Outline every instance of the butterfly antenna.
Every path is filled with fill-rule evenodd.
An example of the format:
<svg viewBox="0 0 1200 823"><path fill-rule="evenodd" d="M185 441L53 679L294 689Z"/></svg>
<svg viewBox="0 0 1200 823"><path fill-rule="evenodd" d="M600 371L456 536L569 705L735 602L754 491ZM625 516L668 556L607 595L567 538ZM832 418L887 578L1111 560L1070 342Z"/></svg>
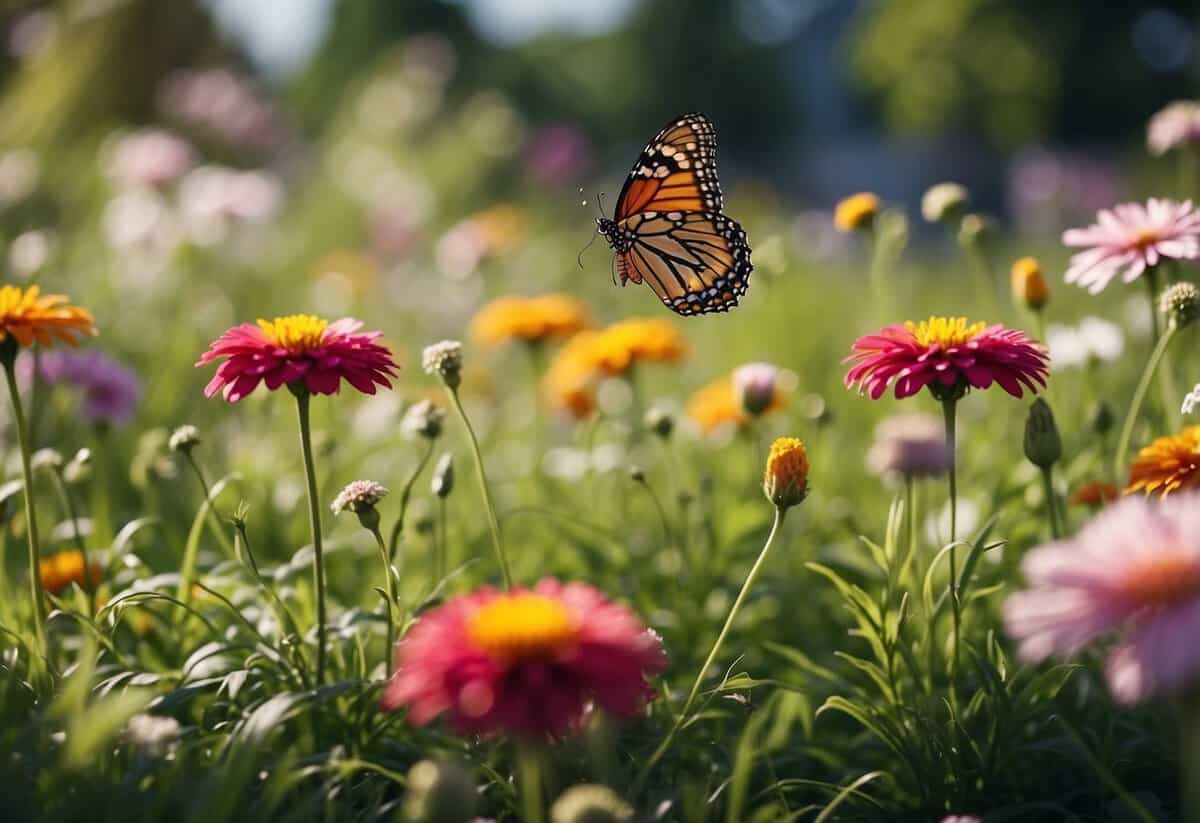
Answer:
<svg viewBox="0 0 1200 823"><path fill-rule="evenodd" d="M596 239L596 235L594 232L586 245L581 249L577 256L577 262L580 269L583 270L582 255L589 249Z"/></svg>
<svg viewBox="0 0 1200 823"><path fill-rule="evenodd" d="M596 196L596 200L599 211L601 217L607 217L603 207L602 199L606 193L604 192L599 192Z"/></svg>

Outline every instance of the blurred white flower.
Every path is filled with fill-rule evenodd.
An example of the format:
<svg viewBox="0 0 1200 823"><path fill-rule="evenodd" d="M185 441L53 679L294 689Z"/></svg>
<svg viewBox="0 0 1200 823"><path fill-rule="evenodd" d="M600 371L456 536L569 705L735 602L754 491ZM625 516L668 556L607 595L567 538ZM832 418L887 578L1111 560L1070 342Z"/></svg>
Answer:
<svg viewBox="0 0 1200 823"><path fill-rule="evenodd" d="M7 206L25 199L36 187L40 177L40 165L37 154L33 150L26 148L19 148L0 155L0 206Z"/></svg>
<svg viewBox="0 0 1200 823"><path fill-rule="evenodd" d="M18 235L13 241L9 251L9 265L15 275L22 278L29 278L43 267L48 260L56 238L53 233L45 230L29 230Z"/></svg>
<svg viewBox="0 0 1200 823"><path fill-rule="evenodd" d="M951 519L951 510L948 500L941 509L929 515L925 525L926 536L930 543L940 547L950 543ZM973 500L959 496L957 503L957 537L960 541L971 539L980 523L980 507Z"/></svg>
<svg viewBox="0 0 1200 823"><path fill-rule="evenodd" d="M1181 409L1182 414L1192 414L1200 404L1200 384L1196 384L1190 392L1184 398Z"/></svg>
<svg viewBox="0 0 1200 823"><path fill-rule="evenodd" d="M131 717L127 722L124 732L124 739L144 754L153 757L161 757L169 753L181 735L181 727L178 721L171 717L158 716L144 713L140 713Z"/></svg>
<svg viewBox="0 0 1200 823"><path fill-rule="evenodd" d="M171 219L166 202L156 191L142 186L122 192L108 202L102 216L103 231L109 245L115 249L126 249L134 246L151 245L162 238L163 231L169 227Z"/></svg>
<svg viewBox="0 0 1200 823"><path fill-rule="evenodd" d="M1119 358L1124 350L1124 338L1119 326L1097 317L1087 317L1082 320L1078 326L1050 325L1047 330L1047 344L1050 354L1050 367L1055 370L1086 365L1092 359L1109 363Z"/></svg>
<svg viewBox="0 0 1200 823"><path fill-rule="evenodd" d="M194 163L194 153L189 143L176 135L160 129L146 129L120 136L106 146L102 154L106 174L115 181L124 185L160 185L173 181L188 171Z"/></svg>

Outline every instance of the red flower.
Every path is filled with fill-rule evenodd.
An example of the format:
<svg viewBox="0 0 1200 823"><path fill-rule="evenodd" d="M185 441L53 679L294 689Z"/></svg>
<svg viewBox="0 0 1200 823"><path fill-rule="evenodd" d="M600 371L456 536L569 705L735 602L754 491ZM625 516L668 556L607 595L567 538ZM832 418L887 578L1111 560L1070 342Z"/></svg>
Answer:
<svg viewBox="0 0 1200 823"><path fill-rule="evenodd" d="M1045 385L1049 358L1042 348L1019 330L981 323L968 325L965 318L930 317L926 322L887 326L877 334L864 336L854 343L852 355L845 361L854 363L844 379L848 388L856 384L873 399L879 399L893 383L897 399L914 395L927 385L938 395L964 391L969 387L985 389L995 382L1011 395L1021 397L1025 388L1034 394Z"/></svg>
<svg viewBox="0 0 1200 823"><path fill-rule="evenodd" d="M422 726L445 712L454 727L464 733L507 732L530 736L561 736L577 726L589 702L619 716L634 716L654 694L644 678L665 668L666 658L660 641L630 610L609 600L595 588L585 583L566 583L546 577L532 589L519 588L507 593L488 588L457 597L424 615L396 647L396 672L383 693L382 706L389 711L407 706L411 722Z"/></svg>
<svg viewBox="0 0 1200 823"><path fill-rule="evenodd" d="M381 332L358 333L362 322L346 317L332 323L310 315L293 315L268 321L259 319L257 325L246 323L229 329L211 345L196 365L200 366L226 357L205 389L206 398L220 391L229 402L237 402L249 394L263 381L272 392L283 385L298 382L313 394L336 394L343 378L361 392L374 395L377 385L390 388L389 376L394 376L397 368L388 349L377 342Z"/></svg>

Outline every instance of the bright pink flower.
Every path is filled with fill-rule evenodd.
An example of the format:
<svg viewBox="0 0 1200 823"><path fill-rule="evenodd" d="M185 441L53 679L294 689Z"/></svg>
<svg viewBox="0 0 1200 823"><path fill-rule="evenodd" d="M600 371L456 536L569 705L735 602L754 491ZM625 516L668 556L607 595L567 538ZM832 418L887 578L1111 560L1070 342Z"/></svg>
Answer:
<svg viewBox="0 0 1200 823"><path fill-rule="evenodd" d="M1007 632L1020 642L1019 653L1026 660L1039 661L1053 655L1071 656L1100 636L1123 629L1124 637L1108 656L1106 671L1110 690L1121 703L1136 703L1156 693L1184 688L1200 674L1200 646L1194 641L1200 630L1200 493L1180 493L1160 501L1131 496L1103 510L1074 537L1041 546L1027 554L1022 565L1030 589L1010 595L1004 609Z"/></svg>
<svg viewBox="0 0 1200 823"><path fill-rule="evenodd" d="M630 610L609 600L593 586L578 582L565 584L547 577L531 589L518 588L506 593L488 587L458 597L423 615L396 648L396 671L383 693L382 707L391 710L407 707L409 721L422 726L445 712L455 728L464 733L508 732L530 736L561 736L577 726L590 702L618 716L633 717L654 694L645 677L663 670L667 661L660 641Z"/></svg>
<svg viewBox="0 0 1200 823"><path fill-rule="evenodd" d="M855 363L844 378L847 388L856 384L873 399L881 397L892 384L897 399L914 395L928 385L937 396L963 391L969 387L985 389L995 382L1011 395L1022 397L1022 386L1035 393L1045 385L1048 357L1043 349L1019 330L1009 329L1000 324L968 323L965 318L931 317L917 324L911 322L887 326L877 334L864 336L853 343L852 354L845 361Z"/></svg>
<svg viewBox="0 0 1200 823"><path fill-rule="evenodd" d="M378 385L390 388L388 377L395 375L397 367L389 350L378 342L381 332L358 332L362 322L346 317L332 323L310 315L294 315L232 327L215 341L195 365L200 366L226 357L205 389L206 398L221 391L228 402L238 402L263 382L272 391L286 384L298 382L313 394L336 394L343 378L362 393L374 394Z"/></svg>
<svg viewBox="0 0 1200 823"><path fill-rule="evenodd" d="M1067 283L1077 283L1094 294L1100 292L1119 274L1126 283L1136 279L1148 268L1158 265L1163 258L1189 260L1200 258L1200 213L1195 210L1190 200L1182 203L1167 199L1150 198L1146 204L1126 203L1098 211L1096 223L1085 228L1070 229L1062 235L1064 245L1088 249L1073 256L1065 278Z"/></svg>

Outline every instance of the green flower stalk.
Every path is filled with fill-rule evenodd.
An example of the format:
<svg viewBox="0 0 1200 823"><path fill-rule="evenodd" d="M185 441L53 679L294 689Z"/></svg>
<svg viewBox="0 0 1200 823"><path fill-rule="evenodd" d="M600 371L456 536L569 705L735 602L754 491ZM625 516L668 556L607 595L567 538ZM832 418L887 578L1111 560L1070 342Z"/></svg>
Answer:
<svg viewBox="0 0 1200 823"><path fill-rule="evenodd" d="M453 456L449 451L440 456L435 466L431 482L431 489L438 500L438 527L434 543L433 579L440 582L446 574L446 500L453 490L455 476L453 464Z"/></svg>
<svg viewBox="0 0 1200 823"><path fill-rule="evenodd" d="M358 480L350 483L342 489L331 504L331 509L335 516L349 510L355 514L363 528L373 535L376 542L385 576L386 592L386 672L389 677L392 672L392 652L395 641L395 612L399 606L396 588L397 574L391 562L388 550L379 528L380 518L376 505L388 494L388 490L376 481Z"/></svg>
<svg viewBox="0 0 1200 823"><path fill-rule="evenodd" d="M326 639L327 625L325 572L323 558L322 528L316 474L311 443L310 406L311 395L302 384L288 384L297 401L299 434L307 484L307 496L310 514L310 529L314 553L313 570L317 615L317 639L316 682L317 686L323 685L326 666Z"/></svg>
<svg viewBox="0 0 1200 823"><path fill-rule="evenodd" d="M1123 476L1127 466L1127 458L1134 428L1142 405L1154 375L1178 331L1194 322L1200 315L1200 290L1191 284L1184 282L1174 285L1162 294L1159 307L1166 316L1166 328L1159 337L1142 373L1130 403L1119 438L1114 465L1115 474L1119 478Z"/></svg>
<svg viewBox="0 0 1200 823"><path fill-rule="evenodd" d="M467 433L475 463L477 477L487 516L494 553L500 570L504 588L511 589L512 582L509 564L502 541L499 523L487 478L477 437L459 397L458 388L461 382L462 354L462 345L459 341L445 340L425 348L423 355L423 365L426 372L440 377L446 389L450 401Z"/></svg>
<svg viewBox="0 0 1200 823"><path fill-rule="evenodd" d="M1052 538L1057 539L1061 537L1062 528L1057 497L1054 490L1052 472L1053 465L1062 457L1062 444L1052 411L1044 399L1038 398L1032 403L1026 423L1024 438L1024 451L1028 460L1040 469L1042 475L1048 519Z"/></svg>

